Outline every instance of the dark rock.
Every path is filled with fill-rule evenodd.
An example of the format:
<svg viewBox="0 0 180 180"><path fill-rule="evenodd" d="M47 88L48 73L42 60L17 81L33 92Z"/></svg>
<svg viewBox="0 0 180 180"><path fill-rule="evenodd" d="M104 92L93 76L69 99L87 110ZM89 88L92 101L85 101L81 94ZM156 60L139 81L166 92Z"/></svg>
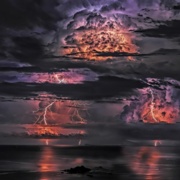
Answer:
<svg viewBox="0 0 180 180"><path fill-rule="evenodd" d="M83 166L78 166L74 168L71 168L63 171L69 174L85 174L91 171L92 170Z"/></svg>

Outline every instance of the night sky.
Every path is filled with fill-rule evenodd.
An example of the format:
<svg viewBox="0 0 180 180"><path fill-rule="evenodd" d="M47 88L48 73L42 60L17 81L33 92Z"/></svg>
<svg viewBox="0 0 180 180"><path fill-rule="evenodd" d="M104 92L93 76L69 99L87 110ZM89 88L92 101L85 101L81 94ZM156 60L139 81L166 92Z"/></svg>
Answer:
<svg viewBox="0 0 180 180"><path fill-rule="evenodd" d="M62 135L66 137L89 137L88 142L93 143L99 142L106 143L112 142L116 144L123 136L134 137L133 132L129 133L130 124L136 123L147 127L141 127L137 134L138 139L144 131L150 132L153 125L159 123L165 123L172 124L180 121L180 32L180 0L52 0L0 0L0 7L0 121L1 125L0 135L34 136L57 136ZM177 137L171 134L167 137L168 126L162 129L163 138L167 139ZM48 125L59 125L61 129L50 129ZM44 129L40 125L46 125L48 129ZM151 139L148 134L146 139Z"/></svg>

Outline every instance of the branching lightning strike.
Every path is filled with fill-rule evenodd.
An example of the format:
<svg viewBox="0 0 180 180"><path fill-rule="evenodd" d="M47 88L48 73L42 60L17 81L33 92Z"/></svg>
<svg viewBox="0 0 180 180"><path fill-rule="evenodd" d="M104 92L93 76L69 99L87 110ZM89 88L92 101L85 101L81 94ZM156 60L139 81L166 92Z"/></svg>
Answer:
<svg viewBox="0 0 180 180"><path fill-rule="evenodd" d="M91 105L85 102L79 102L75 101L71 103L72 105L70 107L69 111L70 113L72 110L71 118L72 121L75 121L76 118L80 120L81 124L82 123L86 122L86 118L85 120L80 114L79 109L82 111L86 112L87 115L89 115L88 111L87 110L87 106Z"/></svg>
<svg viewBox="0 0 180 180"><path fill-rule="evenodd" d="M43 109L39 109L36 111L33 112L36 113L43 111L41 112L44 112L40 115L38 117L34 124L37 124L38 122L41 123L43 121L45 125L48 125L47 120L47 116L46 118L47 114L48 108L49 110L56 101L54 101L52 102Z"/></svg>
<svg viewBox="0 0 180 180"><path fill-rule="evenodd" d="M153 119L155 122L159 122L156 118L154 112L154 104L155 106L154 99L154 93L152 89L149 89L151 94L151 106L150 104L151 115Z"/></svg>
<svg viewBox="0 0 180 180"><path fill-rule="evenodd" d="M59 84L65 84L66 82L67 81L63 78L59 78L57 74L56 73L55 77L57 80Z"/></svg>

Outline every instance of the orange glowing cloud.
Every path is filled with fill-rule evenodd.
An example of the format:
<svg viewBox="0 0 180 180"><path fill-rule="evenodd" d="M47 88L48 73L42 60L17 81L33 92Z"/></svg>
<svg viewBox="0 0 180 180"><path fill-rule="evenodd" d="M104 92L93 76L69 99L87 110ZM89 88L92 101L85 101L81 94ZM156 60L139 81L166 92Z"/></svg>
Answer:
<svg viewBox="0 0 180 180"><path fill-rule="evenodd" d="M175 123L179 115L179 109L171 103L164 102L163 100L157 99L155 100L154 101L154 107L153 112L154 116L157 121L157 122L174 123ZM153 117L152 114L150 107L151 107L151 100L150 100L144 104L141 114L141 119L146 123L156 123L156 122Z"/></svg>
<svg viewBox="0 0 180 180"><path fill-rule="evenodd" d="M48 137L49 138L55 138L59 137L58 138L63 136L76 135L81 135L81 136L87 133L83 130L80 131L79 129L72 129L68 128L68 129L58 126L41 125L30 125L25 127L27 135L31 137L42 138Z"/></svg>
<svg viewBox="0 0 180 180"><path fill-rule="evenodd" d="M67 44L71 44L72 45L64 49L62 53L67 56L73 57L76 58L81 58L89 60L100 60L98 61L106 60L112 57L107 57L97 56L98 53L116 53L114 52L123 53L138 53L138 48L133 42L134 37L128 30L115 26L117 27L109 28L110 27L98 28L98 27L94 29L81 31L76 31L73 35L68 38L66 38ZM131 57L127 57L128 60L133 60L133 58Z"/></svg>
<svg viewBox="0 0 180 180"><path fill-rule="evenodd" d="M180 114L178 92L173 86L171 87L161 86L161 89L155 89L151 87L140 89L138 91L138 99L134 101L134 100L126 105L124 107L120 117L123 121L128 123L133 122L138 122L140 121L146 123L175 123L179 121Z"/></svg>
<svg viewBox="0 0 180 180"><path fill-rule="evenodd" d="M34 112L35 117L36 115L36 120L34 124L46 124L44 125L53 124L60 124L74 122L80 123L84 123L86 122L85 117L87 116L87 112L89 107L89 103L87 102L75 101L67 100L65 101L55 101L49 102L44 101L39 103L39 108L35 111Z"/></svg>

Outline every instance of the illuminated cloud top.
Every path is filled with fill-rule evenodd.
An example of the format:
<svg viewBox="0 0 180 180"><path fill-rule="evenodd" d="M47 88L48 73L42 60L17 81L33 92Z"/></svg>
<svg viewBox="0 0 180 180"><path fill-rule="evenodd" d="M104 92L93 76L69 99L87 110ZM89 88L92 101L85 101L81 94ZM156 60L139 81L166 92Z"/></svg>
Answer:
<svg viewBox="0 0 180 180"><path fill-rule="evenodd" d="M70 0L56 0L52 2L47 0L44 0L36 2L29 0L23 3L18 0L13 1L11 0L3 0L0 11L1 11L0 26L2 30L0 35L3 43L1 45L2 52L0 55L0 60L20 61L31 64L38 64L45 61L45 57L49 57L55 54L58 56L65 56L68 60L68 58L97 60L112 59L111 53L127 53L125 59L133 60L132 54L140 53L147 49L142 42L144 41L143 36L152 37L173 37L178 36L179 28L178 24L179 20L179 11L177 7L179 6L179 0L120 0L122 1L114 0L97 1L95 0L78 0L74 1ZM103 56L98 53L106 53L107 57ZM159 43L156 44L157 49L161 47ZM151 45L150 52L154 50Z"/></svg>

